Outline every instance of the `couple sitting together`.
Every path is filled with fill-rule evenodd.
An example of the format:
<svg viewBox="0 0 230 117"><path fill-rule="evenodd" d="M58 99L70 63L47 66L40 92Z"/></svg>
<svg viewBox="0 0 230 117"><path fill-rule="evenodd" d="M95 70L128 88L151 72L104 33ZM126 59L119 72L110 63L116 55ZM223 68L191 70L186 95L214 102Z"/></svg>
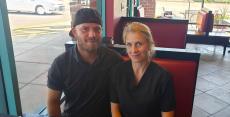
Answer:
<svg viewBox="0 0 230 117"><path fill-rule="evenodd" d="M130 61L122 61L122 58L115 52L105 47L101 46L102 38L102 23L100 15L96 10L88 8L82 8L76 14L72 26L73 26L69 34L77 42L75 46L60 55L54 60L48 73L48 79L47 83L48 89L48 100L47 98L48 112L49 116L54 117L116 117L174 117L175 103L176 105L172 80L168 72L157 64L152 61L152 56L154 53L154 44L150 30L147 25L137 22L133 22L126 25L123 32L123 38ZM65 94L65 103L63 113L60 108L61 103L60 100L62 92Z"/></svg>

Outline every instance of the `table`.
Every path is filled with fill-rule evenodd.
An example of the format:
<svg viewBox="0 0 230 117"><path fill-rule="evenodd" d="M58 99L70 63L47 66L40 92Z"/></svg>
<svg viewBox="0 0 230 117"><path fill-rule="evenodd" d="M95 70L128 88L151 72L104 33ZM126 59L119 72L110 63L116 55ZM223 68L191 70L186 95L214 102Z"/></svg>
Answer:
<svg viewBox="0 0 230 117"><path fill-rule="evenodd" d="M225 32L210 32L209 35L205 35L204 33L199 33L195 31L189 31L188 30L187 35L186 43L204 44L209 45L218 45L223 46L223 56L224 56L226 51L226 47L230 45L229 41L230 35L229 33Z"/></svg>

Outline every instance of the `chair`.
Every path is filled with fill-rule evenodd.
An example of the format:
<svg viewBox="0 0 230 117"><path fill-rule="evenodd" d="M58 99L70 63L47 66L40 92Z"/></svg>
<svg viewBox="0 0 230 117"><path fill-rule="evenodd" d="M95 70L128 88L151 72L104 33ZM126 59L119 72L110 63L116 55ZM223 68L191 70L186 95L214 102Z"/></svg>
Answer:
<svg viewBox="0 0 230 117"><path fill-rule="evenodd" d="M198 32L204 32L206 36L208 36L210 31L211 33L213 29L214 18L214 16L212 12L213 11L208 11L208 12L204 10L202 10L198 12L197 18L197 22L196 22L197 24Z"/></svg>

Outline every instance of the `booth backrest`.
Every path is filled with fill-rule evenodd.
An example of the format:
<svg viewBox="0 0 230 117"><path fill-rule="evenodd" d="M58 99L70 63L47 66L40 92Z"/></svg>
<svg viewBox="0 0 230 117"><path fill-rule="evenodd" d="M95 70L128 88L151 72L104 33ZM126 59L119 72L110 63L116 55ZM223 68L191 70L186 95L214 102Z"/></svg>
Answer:
<svg viewBox="0 0 230 117"><path fill-rule="evenodd" d="M154 58L153 61L157 63L171 73L174 85L175 92L176 98L176 104L175 117L191 117L192 115L193 104L197 75L198 66L199 62L196 60L188 60L190 59L181 60L169 58L163 58ZM130 58L126 57L123 57L124 60L128 60ZM178 54L180 54L181 53L176 53ZM176 54L174 55L177 56Z"/></svg>
<svg viewBox="0 0 230 117"><path fill-rule="evenodd" d="M175 111L176 117L191 117L192 113L193 104L193 100L195 91L196 80L197 70L197 63L193 61L172 60L167 59L156 59L155 62L162 66L172 74L172 78L174 83L176 98L176 109Z"/></svg>
<svg viewBox="0 0 230 117"><path fill-rule="evenodd" d="M145 24L148 25L152 33L154 41L155 41L156 47L176 48L185 48L186 44L186 37L188 26L188 20L183 20L165 19L159 19L147 18L129 17L121 17L114 31L114 42L118 44L123 44L122 39L122 35L124 27L127 23L137 21L135 22L140 22Z"/></svg>
<svg viewBox="0 0 230 117"><path fill-rule="evenodd" d="M197 24L198 32L205 32L207 33L212 32L213 28L214 18L214 16L211 11L206 11L202 10L198 12L197 17L197 22L196 22Z"/></svg>

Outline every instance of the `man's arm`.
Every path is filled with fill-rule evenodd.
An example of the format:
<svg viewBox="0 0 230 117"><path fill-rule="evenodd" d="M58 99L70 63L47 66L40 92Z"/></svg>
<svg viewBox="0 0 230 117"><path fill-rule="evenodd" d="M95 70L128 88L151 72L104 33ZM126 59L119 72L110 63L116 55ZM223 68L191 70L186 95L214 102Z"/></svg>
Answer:
<svg viewBox="0 0 230 117"><path fill-rule="evenodd" d="M118 103L112 103L111 101L111 107L112 117L121 117L120 108Z"/></svg>
<svg viewBox="0 0 230 117"><path fill-rule="evenodd" d="M162 116L163 117L174 117L174 111L171 111L167 112L161 112Z"/></svg>
<svg viewBox="0 0 230 117"><path fill-rule="evenodd" d="M47 102L47 106L48 112L49 117L61 117L60 101L61 93L60 91L55 90L48 88Z"/></svg>

